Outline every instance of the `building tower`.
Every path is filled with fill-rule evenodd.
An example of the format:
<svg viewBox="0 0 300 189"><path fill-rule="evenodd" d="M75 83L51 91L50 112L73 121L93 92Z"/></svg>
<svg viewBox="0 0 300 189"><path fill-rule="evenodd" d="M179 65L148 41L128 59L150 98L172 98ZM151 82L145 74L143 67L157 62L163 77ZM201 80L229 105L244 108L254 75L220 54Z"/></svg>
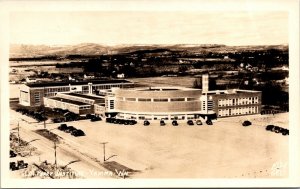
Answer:
<svg viewBox="0 0 300 189"><path fill-rule="evenodd" d="M209 88L209 75L207 74L203 74L202 77L202 92L204 93L208 92Z"/></svg>

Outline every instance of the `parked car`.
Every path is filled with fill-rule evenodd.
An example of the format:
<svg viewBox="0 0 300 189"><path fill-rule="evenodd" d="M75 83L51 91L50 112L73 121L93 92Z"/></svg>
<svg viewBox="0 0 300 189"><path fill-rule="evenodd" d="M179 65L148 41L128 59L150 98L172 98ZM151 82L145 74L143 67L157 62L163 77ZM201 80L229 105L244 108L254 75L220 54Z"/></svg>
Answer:
<svg viewBox="0 0 300 189"><path fill-rule="evenodd" d="M176 120L173 120L172 123L173 126L178 126L178 124Z"/></svg>
<svg viewBox="0 0 300 189"><path fill-rule="evenodd" d="M14 151L10 150L10 158L16 157L17 155Z"/></svg>
<svg viewBox="0 0 300 189"><path fill-rule="evenodd" d="M112 122L112 118L106 118L106 122L111 123Z"/></svg>
<svg viewBox="0 0 300 189"><path fill-rule="evenodd" d="M274 127L274 125L267 125L266 128L266 130L271 131L272 131L272 130Z"/></svg>
<svg viewBox="0 0 300 189"><path fill-rule="evenodd" d="M10 162L10 170L15 171L13 170L18 170L18 168L15 162Z"/></svg>
<svg viewBox="0 0 300 189"><path fill-rule="evenodd" d="M92 119L93 117L94 116L90 114L86 114L86 118L88 119Z"/></svg>
<svg viewBox="0 0 300 189"><path fill-rule="evenodd" d="M163 121L165 120L160 120L160 126L165 126L167 124Z"/></svg>
<svg viewBox="0 0 300 189"><path fill-rule="evenodd" d="M201 120L197 120L196 123L198 125L202 125L202 121Z"/></svg>
<svg viewBox="0 0 300 189"><path fill-rule="evenodd" d="M191 126L195 124L194 123L192 120L188 120L187 123L190 127Z"/></svg>
<svg viewBox="0 0 300 189"><path fill-rule="evenodd" d="M64 122L64 118L53 118L52 121L54 123L59 123Z"/></svg>
<svg viewBox="0 0 300 189"><path fill-rule="evenodd" d="M64 131L68 128L67 124L61 124L58 128L59 130Z"/></svg>
<svg viewBox="0 0 300 189"><path fill-rule="evenodd" d="M76 131L76 128L72 126L68 126L64 131L68 133L70 133L74 131L75 129Z"/></svg>
<svg viewBox="0 0 300 189"><path fill-rule="evenodd" d="M10 162L10 170L14 171L15 170L23 169L28 167L28 163L26 163L22 160L20 160L18 161L16 162L18 163L14 162Z"/></svg>
<svg viewBox="0 0 300 189"><path fill-rule="evenodd" d="M78 129L74 130L71 132L72 135L77 137L80 136L85 136L85 134L82 130Z"/></svg>
<svg viewBox="0 0 300 189"><path fill-rule="evenodd" d="M135 120L129 120L129 125L133 125L137 124L137 121Z"/></svg>
<svg viewBox="0 0 300 189"><path fill-rule="evenodd" d="M274 126L275 127L271 130L274 131L272 132L279 133L281 129L279 126Z"/></svg>
<svg viewBox="0 0 300 189"><path fill-rule="evenodd" d="M207 121L206 119L206 124L209 125L213 125L212 121L209 119Z"/></svg>
<svg viewBox="0 0 300 189"><path fill-rule="evenodd" d="M252 123L249 121L247 120L243 122L242 125L245 126L250 126Z"/></svg>
<svg viewBox="0 0 300 189"><path fill-rule="evenodd" d="M99 118L101 117L93 116L90 121L92 122L97 121L101 121L103 119Z"/></svg>
<svg viewBox="0 0 300 189"><path fill-rule="evenodd" d="M149 126L150 124L151 123L147 120L144 121L144 126Z"/></svg>
<svg viewBox="0 0 300 189"><path fill-rule="evenodd" d="M20 161L17 161L17 165L19 169L27 168L28 167L28 163L26 163L22 160L18 160Z"/></svg>
<svg viewBox="0 0 300 189"><path fill-rule="evenodd" d="M282 128L281 131L282 135L289 135L289 130L284 128Z"/></svg>

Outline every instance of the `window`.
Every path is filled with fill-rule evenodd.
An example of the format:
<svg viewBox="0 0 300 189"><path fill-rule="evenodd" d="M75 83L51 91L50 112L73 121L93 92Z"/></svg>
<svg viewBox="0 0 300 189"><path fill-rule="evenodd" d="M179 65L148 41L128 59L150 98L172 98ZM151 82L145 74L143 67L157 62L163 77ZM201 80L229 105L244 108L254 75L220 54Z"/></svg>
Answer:
<svg viewBox="0 0 300 189"><path fill-rule="evenodd" d="M136 101L136 98L126 98L126 101Z"/></svg>
<svg viewBox="0 0 300 189"><path fill-rule="evenodd" d="M187 98L187 101L198 101L200 99L198 98Z"/></svg>
<svg viewBox="0 0 300 189"><path fill-rule="evenodd" d="M185 101L185 98L171 98L173 99L169 99L172 101Z"/></svg>
<svg viewBox="0 0 300 189"><path fill-rule="evenodd" d="M138 101L147 102L151 102L151 98L138 98Z"/></svg>
<svg viewBox="0 0 300 189"><path fill-rule="evenodd" d="M110 100L110 109L114 109L114 100Z"/></svg>
<svg viewBox="0 0 300 189"><path fill-rule="evenodd" d="M40 94L41 93L37 92L35 94L34 92L34 97L35 103L40 103Z"/></svg>
<svg viewBox="0 0 300 189"><path fill-rule="evenodd" d="M154 102L168 102L168 99L154 99Z"/></svg>

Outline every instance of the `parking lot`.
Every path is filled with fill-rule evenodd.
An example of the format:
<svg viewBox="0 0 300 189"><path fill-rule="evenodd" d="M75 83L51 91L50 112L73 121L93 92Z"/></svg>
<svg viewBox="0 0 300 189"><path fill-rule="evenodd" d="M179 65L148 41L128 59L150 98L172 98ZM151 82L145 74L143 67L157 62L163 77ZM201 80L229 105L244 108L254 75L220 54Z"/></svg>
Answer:
<svg viewBox="0 0 300 189"><path fill-rule="evenodd" d="M110 161L115 161L125 166L140 171L132 177L141 178L207 178L211 177L228 178L236 177L241 178L249 178L258 177L265 178L286 176L287 172L287 167L281 168L280 175L274 173L274 166L279 162L287 163L288 157L288 136L284 136L280 134L266 131L264 127L268 124L275 124L288 129L288 113L283 114L269 115L256 115L226 118L219 119L210 126L204 123L202 126L189 126L184 122L179 122L179 126L175 127L168 123L164 126L160 126L159 122L145 126L141 123L134 125L124 125L108 123L101 121L92 122L88 120L84 120L73 122L68 122L67 125L72 126L85 132L86 136L75 137L70 134L56 129L60 124L48 124L46 127L56 134L62 137L64 142L80 152L98 160L103 160L103 148L101 143L106 142L106 157L113 156ZM242 126L243 120L250 120L253 125L246 127Z"/></svg>

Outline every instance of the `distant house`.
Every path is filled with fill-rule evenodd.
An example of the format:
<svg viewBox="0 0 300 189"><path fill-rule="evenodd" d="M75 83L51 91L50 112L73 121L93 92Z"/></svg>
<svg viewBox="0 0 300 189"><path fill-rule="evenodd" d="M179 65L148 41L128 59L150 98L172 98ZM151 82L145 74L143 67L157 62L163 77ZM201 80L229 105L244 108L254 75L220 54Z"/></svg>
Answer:
<svg viewBox="0 0 300 189"><path fill-rule="evenodd" d="M27 77L26 80L27 83L33 83L37 82L37 79L32 77Z"/></svg>
<svg viewBox="0 0 300 189"><path fill-rule="evenodd" d="M124 78L125 78L125 74L123 73L119 74L117 74L117 78L121 79Z"/></svg>
<svg viewBox="0 0 300 189"><path fill-rule="evenodd" d="M72 78L70 75L68 78L69 81L75 81L75 78Z"/></svg>
<svg viewBox="0 0 300 189"><path fill-rule="evenodd" d="M84 74L84 79L94 79L96 77L94 75L86 74Z"/></svg>

